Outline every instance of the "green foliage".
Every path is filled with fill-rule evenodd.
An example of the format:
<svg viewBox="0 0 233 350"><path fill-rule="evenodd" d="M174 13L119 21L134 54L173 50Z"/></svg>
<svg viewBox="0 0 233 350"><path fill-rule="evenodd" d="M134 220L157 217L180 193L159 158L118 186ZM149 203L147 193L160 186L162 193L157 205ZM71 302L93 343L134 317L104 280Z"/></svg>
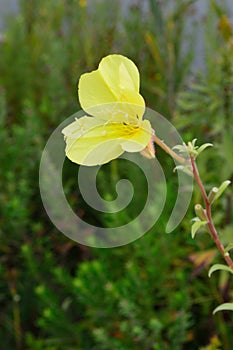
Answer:
<svg viewBox="0 0 233 350"><path fill-rule="evenodd" d="M209 271L208 274L209 278L211 276L213 272L220 270L226 271L232 273L233 273L233 270L229 267L225 265L221 264L216 264L212 266Z"/></svg>
<svg viewBox="0 0 233 350"><path fill-rule="evenodd" d="M197 221L195 221L191 228L191 234L192 238L194 238L197 232L202 226L207 226L205 225L209 222L205 221L202 221L197 218Z"/></svg>
<svg viewBox="0 0 233 350"><path fill-rule="evenodd" d="M134 59L140 69L142 89L148 105L178 123L185 139L212 140L214 136L218 138L218 158L215 150L204 153L201 171L210 183L220 183L222 175L216 169L224 168L224 179L232 177L232 141L230 124L232 124L231 73L230 29L227 18L210 16L216 27L219 20L219 29L208 31L208 56L206 72L195 78L195 85L185 89L193 51L185 45L184 28L191 15L192 1L176 1L174 7L164 9L159 1L148 1L148 11L143 9L143 1L131 7L128 15L122 13L120 2L101 0L85 5L85 1L69 0L53 0L31 1L21 0L20 15L10 20L0 43L0 139L2 147L0 181L0 337L2 349L33 350L147 349L164 350L196 349L212 343L213 334L218 333L223 349L231 349L233 342L230 316L225 320L220 316L213 317L211 313L217 299L221 303L230 301L229 280L218 286L217 274L211 279L206 279L206 270L216 255L204 234L194 241L189 235L192 213L188 212L185 220L172 235L163 235L169 214L175 201L176 180L172 170L171 160L166 158L161 150L155 150L167 177L167 194L166 211L148 234L133 244L115 249L101 250L87 248L70 241L55 229L49 221L41 203L38 186L38 169L41 153L52 130L68 116L78 110L76 84L81 72L94 69L103 56L117 51ZM115 216L106 213L101 216L83 204L76 186L76 167L67 161L64 165L65 190L73 208L80 210L88 220L107 226L123 223L136 216L145 199L146 185L141 172L134 169L127 177L141 186L132 206ZM107 199L115 198L115 182L124 172L124 167L108 164L99 173L100 193ZM227 244L232 210L222 196L216 203L216 220L221 228ZM194 192L194 200L199 202L198 193ZM228 203L231 198L227 191Z"/></svg>
<svg viewBox="0 0 233 350"><path fill-rule="evenodd" d="M176 120L177 124L184 130L191 128L198 140L214 140L215 146L218 142L218 151L214 152L211 159L216 158L216 152L220 162L213 160L214 167L212 171L215 171L216 167L221 166L221 174L216 175L222 179L231 178L233 171L232 165L233 163L232 154L233 142L232 144L233 106L232 92L233 78L233 58L232 44L233 32L229 17L225 8L220 11L216 1L210 1L209 8L205 33L206 33L205 58L205 69L187 82L186 90L181 92L177 101ZM207 159L202 158L203 167L207 167L210 157L205 158Z"/></svg>
<svg viewBox="0 0 233 350"><path fill-rule="evenodd" d="M49 266L48 279L37 285L34 291L40 313L37 323L41 336L37 339L31 334L27 334L27 344L31 350L30 343L34 344L32 340L34 338L36 346L51 346L57 349L93 349L113 347L117 349L139 349L143 346L148 349L152 347L168 349L171 347L178 350L186 340L186 333L190 325L191 318L188 309L191 301L184 288L185 280L182 272L183 266L178 264L177 276L171 277L169 271L173 263L166 254L166 235L158 244L156 237L148 235L145 242L138 241L133 248L129 246L97 253L98 258L78 265L74 275L70 275L65 266L58 266L53 269L55 262L52 255L48 256L32 270L28 277L32 281L36 274L38 282L42 280L43 270ZM22 248L26 264L31 264L31 247L26 245ZM165 251L158 267L154 266L155 257L163 250ZM170 298L170 285L173 289L173 298ZM159 274L159 269L163 270L165 274ZM174 250L174 257L179 258ZM166 288L160 289L162 283ZM182 257L182 248L180 252Z"/></svg>
<svg viewBox="0 0 233 350"><path fill-rule="evenodd" d="M215 314L216 312L223 311L233 311L233 303L225 303L223 304L222 304L216 308L213 312Z"/></svg>
<svg viewBox="0 0 233 350"><path fill-rule="evenodd" d="M172 5L165 1L161 6L161 2L157 0L150 0L150 8L151 16L148 27L144 28L144 39L147 45L146 50L149 50L151 58L147 67L144 64L144 70L142 71L147 78L145 88L149 98L148 105L157 110L168 118L172 118L174 114L177 95L183 88L187 73L189 71L191 62L193 57L193 50L191 44L184 46L185 32L185 22L186 18L191 16L192 7L191 6L196 0L182 1L175 1Z"/></svg>

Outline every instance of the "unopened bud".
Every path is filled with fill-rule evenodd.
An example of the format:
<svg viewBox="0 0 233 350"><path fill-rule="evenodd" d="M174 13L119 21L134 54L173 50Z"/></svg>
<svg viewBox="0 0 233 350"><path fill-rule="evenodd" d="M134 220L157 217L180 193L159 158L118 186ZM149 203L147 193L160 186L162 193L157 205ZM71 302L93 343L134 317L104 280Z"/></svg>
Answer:
<svg viewBox="0 0 233 350"><path fill-rule="evenodd" d="M207 220L208 222L208 220L205 209L199 204L196 204L194 208L195 210L196 216L200 219L205 221Z"/></svg>
<svg viewBox="0 0 233 350"><path fill-rule="evenodd" d="M217 187L213 187L210 192L208 196L208 199L211 204L214 200L217 194L219 189Z"/></svg>

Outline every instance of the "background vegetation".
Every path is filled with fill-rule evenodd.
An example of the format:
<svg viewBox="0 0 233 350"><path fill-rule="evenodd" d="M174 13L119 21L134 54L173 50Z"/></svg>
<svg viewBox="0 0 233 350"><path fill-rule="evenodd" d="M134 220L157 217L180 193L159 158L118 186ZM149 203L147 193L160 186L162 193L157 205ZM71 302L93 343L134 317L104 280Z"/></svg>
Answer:
<svg viewBox="0 0 233 350"><path fill-rule="evenodd" d="M123 11L121 1L50 0L30 1L22 0L18 17L7 19L5 32L1 35L0 76L0 138L2 150L0 154L0 337L1 349L34 350L134 350L233 349L232 313L219 313L212 317L212 311L217 304L232 299L232 285L224 273L207 278L208 264L221 260L207 234L200 234L194 242L190 237L190 220L194 215L192 207L183 222L171 235L164 234L165 226L175 200L174 186L176 182L172 161L157 148L157 154L168 180L168 191L166 209L155 227L144 237L129 245L113 249L94 249L79 245L62 235L50 222L41 203L38 186L38 169L41 153L52 130L67 117L78 110L76 83L81 73L95 68L102 57L110 53L117 52L132 58L140 68L142 89L148 105L171 120L186 141L197 137L200 143L213 142L216 146L200 157L199 164L203 179L211 187L233 176L232 140L233 32L229 17L229 10L213 1L209 2L208 16L198 23L194 22L189 35L184 30L195 14L194 1L184 0L162 2L154 0L138 2L130 7L127 14ZM78 190L74 190L76 166L67 161L65 167L66 178L65 187L72 205L82 210L86 218L108 225L123 221L124 217L104 215L100 218L82 203ZM215 218L224 240L232 234L232 195L228 189L227 196L218 201ZM203 70L193 73L195 31L196 25L203 26L205 55ZM112 196L113 190L110 181L112 168L107 165L103 169L101 180L106 194ZM135 172L135 183L143 182L142 174ZM138 204L144 197L144 190L137 194ZM198 191L194 191L194 201L199 203L200 197Z"/></svg>

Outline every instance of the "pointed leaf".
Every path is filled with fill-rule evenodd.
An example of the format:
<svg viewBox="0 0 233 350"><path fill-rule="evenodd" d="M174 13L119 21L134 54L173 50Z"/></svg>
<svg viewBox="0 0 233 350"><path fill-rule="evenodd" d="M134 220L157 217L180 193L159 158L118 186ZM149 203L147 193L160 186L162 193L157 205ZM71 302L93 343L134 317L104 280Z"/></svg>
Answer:
<svg viewBox="0 0 233 350"><path fill-rule="evenodd" d="M213 265L210 269L208 273L208 276L211 277L212 273L216 271L221 270L229 272L233 274L233 269L228 266L221 264L217 264Z"/></svg>
<svg viewBox="0 0 233 350"><path fill-rule="evenodd" d="M224 250L226 253L230 251L232 248L233 250L233 243L229 243L225 249Z"/></svg>
<svg viewBox="0 0 233 350"><path fill-rule="evenodd" d="M233 303L224 303L220 305L216 308L215 309L213 312L213 314L214 314L219 311L233 311Z"/></svg>
<svg viewBox="0 0 233 350"><path fill-rule="evenodd" d="M188 175L192 176L190 175L192 175L192 171L190 170L188 166L185 166L180 165L176 166L173 170L173 172L180 170L181 171L182 171Z"/></svg>
<svg viewBox="0 0 233 350"><path fill-rule="evenodd" d="M208 147L212 147L214 145L210 143L206 143L204 144L198 148L198 155Z"/></svg>
<svg viewBox="0 0 233 350"><path fill-rule="evenodd" d="M201 221L199 217L193 217L195 218L191 219L191 221L198 222L200 222Z"/></svg>
<svg viewBox="0 0 233 350"><path fill-rule="evenodd" d="M191 230L191 235L194 240L194 238L196 233L200 228L201 227L206 225L207 223L207 221L197 221L192 225Z"/></svg>
<svg viewBox="0 0 233 350"><path fill-rule="evenodd" d="M224 192L231 182L232 181L227 180L223 182L219 188L217 193L216 194L214 200L213 198L213 202L221 196L223 192Z"/></svg>
<svg viewBox="0 0 233 350"><path fill-rule="evenodd" d="M192 140L191 143L193 147L198 147L196 146L195 146L197 141L197 138L196 138Z"/></svg>
<svg viewBox="0 0 233 350"><path fill-rule="evenodd" d="M174 172L178 170L184 170L185 166L179 165L177 166L173 169L173 173Z"/></svg>
<svg viewBox="0 0 233 350"><path fill-rule="evenodd" d="M177 145L172 147L173 150L177 150L182 151L185 149L186 149L186 145L184 144L182 145Z"/></svg>

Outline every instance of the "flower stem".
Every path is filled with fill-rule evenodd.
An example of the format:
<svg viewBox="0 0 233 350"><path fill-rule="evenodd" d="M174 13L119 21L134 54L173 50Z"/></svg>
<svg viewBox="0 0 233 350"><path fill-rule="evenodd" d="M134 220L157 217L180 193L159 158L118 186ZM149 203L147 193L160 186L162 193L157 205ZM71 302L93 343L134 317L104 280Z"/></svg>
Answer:
<svg viewBox="0 0 233 350"><path fill-rule="evenodd" d="M182 157L180 156L176 153L160 139L155 135L153 135L153 141L157 144L167 153L174 159L175 159L181 163L185 163L187 161Z"/></svg>
<svg viewBox="0 0 233 350"><path fill-rule="evenodd" d="M228 252L225 252L224 247L220 240L216 229L213 222L211 210L211 204L209 200L204 186L200 177L194 155L190 154L190 158L192 167L192 172L195 180L201 192L205 205L206 214L208 222L207 224L212 238L214 241L219 251L223 257L229 267L233 270L233 262ZM174 159L175 159L181 163L186 163L186 160L184 158L180 156L176 153L160 139L155 135L153 135L153 141L157 144L167 153Z"/></svg>
<svg viewBox="0 0 233 350"><path fill-rule="evenodd" d="M213 222L211 210L211 204L209 200L204 186L200 177L194 155L190 154L190 158L192 167L192 172L195 180L201 192L205 205L206 214L208 222L207 224L212 238L214 241L219 251L225 260L228 266L233 270L233 262L228 252L225 252L224 247L220 240L216 229ZM177 154L168 146L160 139L155 135L153 135L153 141L157 144L167 153L173 158L175 159L181 163L185 163L186 161L185 159Z"/></svg>
<svg viewBox="0 0 233 350"><path fill-rule="evenodd" d="M209 200L203 184L199 174L195 159L193 155L190 155L190 158L192 166L193 175L196 182L200 189L203 199L205 203L206 214L208 221L208 223L207 223L211 236L213 239L219 251L225 260L228 266L233 270L233 262L229 254L230 253L225 253L224 247L220 240L216 229L213 222L211 210L211 204Z"/></svg>

